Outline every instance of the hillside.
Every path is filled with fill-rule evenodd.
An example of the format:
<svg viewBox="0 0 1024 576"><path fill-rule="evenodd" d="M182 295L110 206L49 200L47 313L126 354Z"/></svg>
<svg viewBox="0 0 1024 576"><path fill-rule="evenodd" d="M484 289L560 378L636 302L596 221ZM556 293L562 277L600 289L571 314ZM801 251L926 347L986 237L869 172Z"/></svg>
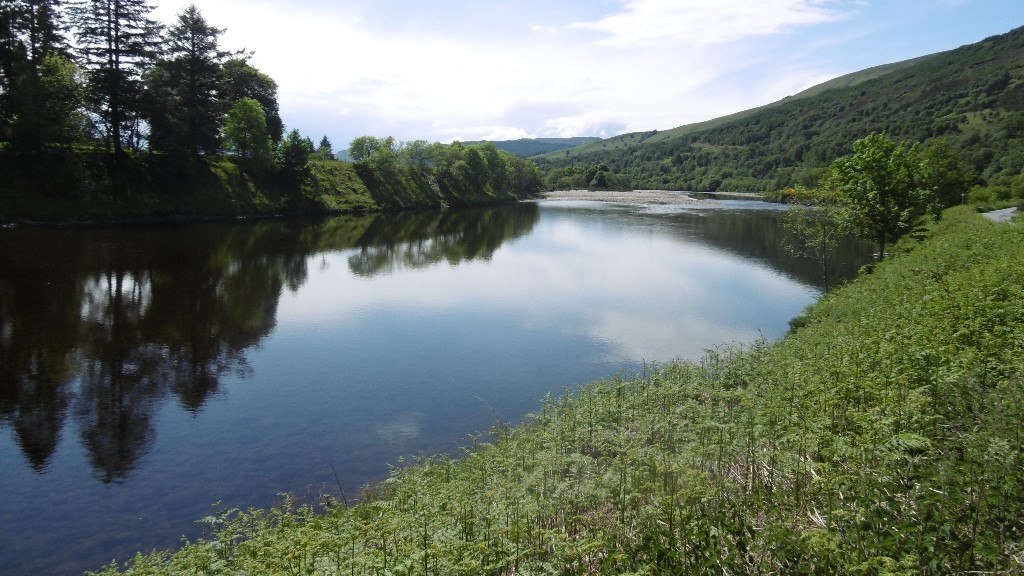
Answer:
<svg viewBox="0 0 1024 576"><path fill-rule="evenodd" d="M837 78L769 105L700 123L662 131L629 134L535 158L547 174L549 188L570 187L579 174L602 162L634 188L709 191L769 191L797 184L815 185L824 169L834 158L851 153L851 142L870 133L884 131L898 139L919 142L942 135L947 138L980 182L1010 191L1024 189L1024 179L1019 175L1024 167L1024 27L950 51L878 67Z"/></svg>
<svg viewBox="0 0 1024 576"><path fill-rule="evenodd" d="M525 158L568 149L601 141L603 139L596 137L574 137L570 138L527 138L492 142L496 148L517 156ZM465 142L466 145L479 144L484 142Z"/></svg>

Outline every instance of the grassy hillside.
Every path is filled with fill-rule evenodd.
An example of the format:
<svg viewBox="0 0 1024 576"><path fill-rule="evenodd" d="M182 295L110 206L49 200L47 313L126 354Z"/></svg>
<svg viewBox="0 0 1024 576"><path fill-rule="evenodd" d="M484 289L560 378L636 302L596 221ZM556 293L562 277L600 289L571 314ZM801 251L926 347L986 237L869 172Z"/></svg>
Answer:
<svg viewBox="0 0 1024 576"><path fill-rule="evenodd" d="M669 363L632 378L593 383L574 394L545 399L527 425L475 438L463 458L418 458L414 465L397 467L389 480L365 493L358 504L329 503L322 509L288 503L273 511L226 511L207 520L217 531L173 555L155 553L135 559L131 574L687 574L909 574L1018 573L1024 569L1024 362L1024 226L992 224L964 209L957 209L920 244L908 243L871 274L829 294L802 316L800 329L779 343L712 349L700 363Z"/></svg>
<svg viewBox="0 0 1024 576"><path fill-rule="evenodd" d="M706 191L768 191L798 184L815 185L824 169L835 158L851 153L851 143L867 134L884 131L897 139L921 142L936 136L947 137L981 183L999 187L1007 194L1024 191L1024 99L1024 28L958 49L859 72L823 84L773 104L710 121L665 131L630 134L537 158L553 186L566 175L600 163L628 179L632 187Z"/></svg>

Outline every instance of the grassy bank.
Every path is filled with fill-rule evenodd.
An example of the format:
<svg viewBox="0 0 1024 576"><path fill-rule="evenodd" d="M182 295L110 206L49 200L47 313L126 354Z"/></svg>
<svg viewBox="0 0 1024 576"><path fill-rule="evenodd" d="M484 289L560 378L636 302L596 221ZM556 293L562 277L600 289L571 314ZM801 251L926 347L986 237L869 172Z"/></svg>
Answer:
<svg viewBox="0 0 1024 576"><path fill-rule="evenodd" d="M59 223L141 221L314 213L375 211L381 207L368 191L351 164L329 160L311 159L302 174L291 174L269 167L256 166L241 160L218 157L195 159L143 153L116 158L104 152L87 149L73 151L56 149L28 157L20 157L0 149L0 173L5 174L5 185L0 188L0 223L22 220Z"/></svg>
<svg viewBox="0 0 1024 576"><path fill-rule="evenodd" d="M653 574L675 573L898 574L1021 573L1024 561L1024 226L992 224L964 209L952 210L921 244L909 244L867 276L826 296L804 314L800 329L780 342L711 350L700 363L667 363L637 377L596 382L573 394L546 398L528 424L476 439L461 458L420 458L362 496L358 504L328 503L325 508L285 504L272 511L227 511L208 520L215 528L208 539L188 544L179 552L138 556L126 570L132 574Z"/></svg>

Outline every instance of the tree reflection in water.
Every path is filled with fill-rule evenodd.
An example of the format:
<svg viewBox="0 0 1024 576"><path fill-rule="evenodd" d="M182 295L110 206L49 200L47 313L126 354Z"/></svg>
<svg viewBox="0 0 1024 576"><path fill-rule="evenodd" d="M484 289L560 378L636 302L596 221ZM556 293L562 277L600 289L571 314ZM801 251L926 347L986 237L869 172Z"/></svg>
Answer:
<svg viewBox="0 0 1024 576"><path fill-rule="evenodd" d="M309 259L318 253L359 248L350 261L354 273L380 274L399 266L420 266L490 257L504 241L529 233L540 217L536 204L517 206L390 215L337 217L317 222L274 221L249 224L198 224L141 229L65 230L12 229L0 231L0 422L9 422L29 466L44 473L62 435L70 409L95 476L103 482L124 482L156 441L155 415L169 397L194 414L200 412L209 398L220 391L222 377L230 372L244 376L251 371L244 354L274 330L278 303L285 288L295 292L307 281Z"/></svg>

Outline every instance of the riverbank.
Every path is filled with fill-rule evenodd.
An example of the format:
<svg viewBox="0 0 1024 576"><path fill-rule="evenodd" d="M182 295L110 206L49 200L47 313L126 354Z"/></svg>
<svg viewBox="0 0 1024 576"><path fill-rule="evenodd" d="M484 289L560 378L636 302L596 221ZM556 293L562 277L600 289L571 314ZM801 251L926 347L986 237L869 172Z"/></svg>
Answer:
<svg viewBox="0 0 1024 576"><path fill-rule="evenodd" d="M748 193L717 193L711 194L661 190L642 190L622 191L600 190L560 190L544 192L539 196L545 200L577 200L598 201L639 205L688 205L697 206L714 204L716 198L762 200L763 195Z"/></svg>
<svg viewBox="0 0 1024 576"><path fill-rule="evenodd" d="M324 509L287 503L272 511L226 511L207 520L216 531L174 554L156 553L134 559L129 574L417 573L422 574L539 573L608 574L637 573L846 573L885 574L1015 572L1024 569L1024 287L1022 226L994 224L964 208L953 209L921 242L906 241L871 274L830 293L792 324L801 326L783 340L740 349L726 346L713 349L699 362L676 362L652 368L637 376L594 383L571 395L544 399L529 424L474 439L462 458L417 458L412 465L399 465L387 481L362 493L358 503L329 502Z"/></svg>
<svg viewBox="0 0 1024 576"><path fill-rule="evenodd" d="M0 148L0 172L7 179L0 189L0 225L21 222L59 224L168 222L278 216L344 214L506 203L530 197L540 190L541 177L535 165L485 145L470 147L437 145L449 155L452 165L419 164L388 154L355 164L322 157L311 157L300 167L281 164L261 165L245 159L218 156L184 157L147 152L115 156L100 150L53 150L30 157L20 157ZM464 155L469 159L488 157L488 162L477 162L477 169L465 171L455 159Z"/></svg>

